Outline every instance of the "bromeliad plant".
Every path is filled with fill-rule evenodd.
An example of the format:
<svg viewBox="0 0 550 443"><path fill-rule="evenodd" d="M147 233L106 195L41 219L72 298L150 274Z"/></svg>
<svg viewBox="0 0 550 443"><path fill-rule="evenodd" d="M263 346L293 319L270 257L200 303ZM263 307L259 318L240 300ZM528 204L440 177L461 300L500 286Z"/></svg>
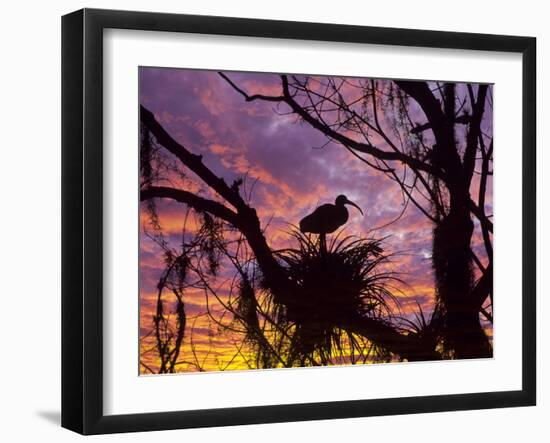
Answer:
<svg viewBox="0 0 550 443"><path fill-rule="evenodd" d="M383 240L356 238L350 236L342 237L341 233L333 237L326 247L313 237L294 230L291 234L297 242L297 247L280 251L276 254L283 264L290 280L295 284L296 290L286 305L286 312L288 319L295 327L290 350L291 362L296 360L301 364L317 361L321 364L329 364L336 355L341 357L360 348L353 325L365 318L372 318L380 321L391 318L398 308L397 300L392 294L398 279L395 273L383 268L388 264L390 256L384 253L381 244ZM371 353L371 357L389 358L389 353L385 352ZM349 346L353 341L356 346Z"/></svg>

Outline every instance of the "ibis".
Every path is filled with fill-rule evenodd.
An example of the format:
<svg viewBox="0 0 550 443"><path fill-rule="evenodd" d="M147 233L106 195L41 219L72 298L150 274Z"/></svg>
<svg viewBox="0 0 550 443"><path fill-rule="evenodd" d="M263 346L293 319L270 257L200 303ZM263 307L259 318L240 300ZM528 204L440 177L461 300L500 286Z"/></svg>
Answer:
<svg viewBox="0 0 550 443"><path fill-rule="evenodd" d="M326 251L326 235L335 231L346 223L349 217L348 211L345 205L351 205L357 208L363 216L363 212L359 206L350 200L344 195L339 195L336 199L334 204L324 204L315 209L315 211L302 219L299 224L300 230L304 233L313 233L319 235L321 250Z"/></svg>

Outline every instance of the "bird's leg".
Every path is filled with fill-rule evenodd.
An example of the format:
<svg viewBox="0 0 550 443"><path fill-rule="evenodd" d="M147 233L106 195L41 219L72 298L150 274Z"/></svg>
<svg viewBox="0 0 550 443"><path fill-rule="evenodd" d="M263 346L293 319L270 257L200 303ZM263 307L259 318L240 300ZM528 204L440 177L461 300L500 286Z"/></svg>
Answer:
<svg viewBox="0 0 550 443"><path fill-rule="evenodd" d="M326 234L324 233L319 234L320 248L321 255L326 255L327 251L326 240Z"/></svg>

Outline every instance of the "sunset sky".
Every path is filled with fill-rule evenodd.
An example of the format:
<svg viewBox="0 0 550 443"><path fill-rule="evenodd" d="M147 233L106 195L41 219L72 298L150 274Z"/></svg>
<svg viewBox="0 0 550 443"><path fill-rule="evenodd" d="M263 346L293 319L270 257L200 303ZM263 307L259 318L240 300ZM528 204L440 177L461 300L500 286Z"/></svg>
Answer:
<svg viewBox="0 0 550 443"><path fill-rule="evenodd" d="M202 155L205 164L228 183L247 174L245 185L251 193L250 205L256 208L270 246L276 248L287 246L290 241L288 233L291 224L297 225L300 219L324 203L333 203L336 195L343 194L363 208L364 216L350 206L350 218L345 227L345 233L363 236L387 237L385 245L386 251L398 253L393 262L393 267L407 283L400 295L401 307L406 315L417 309L416 301L429 313L434 295L433 273L431 266L431 242L432 226L425 216L411 204L397 222L379 229L397 217L403 210L403 194L396 183L362 163L339 145L327 142L326 137L306 124L297 122L286 106L261 101L247 102L215 72L158 68L140 68L140 103L154 113L156 118L171 136L193 153ZM188 329L181 352L181 360L198 358L203 366L210 370L247 368L239 357L227 366L235 352L237 337L215 333L205 314L206 294L199 290L186 293L185 303ZM157 282L164 268L160 248L144 233L148 226L148 218L142 203L140 245L140 329L142 361L152 368L159 366L154 351L149 351L154 344L152 316L155 310ZM185 217L185 205L160 199L157 203L163 231L168 241L177 246L180 241ZM232 80L249 93L280 94L280 79L276 74L228 73ZM218 282L221 293L231 275L231 269L222 269ZM201 187L200 181L190 173L187 185L195 191ZM210 300L212 310L221 314L223 308ZM191 216L185 229L192 231L195 222ZM483 257L479 234L476 230L479 255ZM184 364L178 368L182 371L194 370L192 366ZM489 186L488 209L492 200Z"/></svg>

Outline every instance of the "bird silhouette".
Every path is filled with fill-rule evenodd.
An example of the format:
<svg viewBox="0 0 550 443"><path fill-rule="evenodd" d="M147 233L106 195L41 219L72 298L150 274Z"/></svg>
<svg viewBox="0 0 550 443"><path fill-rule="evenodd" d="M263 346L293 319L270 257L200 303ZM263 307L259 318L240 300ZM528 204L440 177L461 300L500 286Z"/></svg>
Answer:
<svg viewBox="0 0 550 443"><path fill-rule="evenodd" d="M350 200L344 195L339 195L336 199L334 204L324 204L315 209L316 210L299 221L299 225L301 232L318 234L319 236L321 250L326 252L326 234L333 232L346 223L349 217L348 211L345 205L347 204L356 207L363 215L363 212L359 206Z"/></svg>

